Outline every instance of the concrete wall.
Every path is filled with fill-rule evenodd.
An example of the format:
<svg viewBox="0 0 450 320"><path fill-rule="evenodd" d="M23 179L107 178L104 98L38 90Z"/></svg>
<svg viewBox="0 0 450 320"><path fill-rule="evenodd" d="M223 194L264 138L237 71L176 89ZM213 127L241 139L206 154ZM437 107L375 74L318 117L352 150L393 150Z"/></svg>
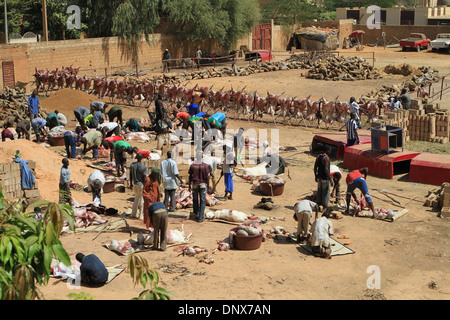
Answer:
<svg viewBox="0 0 450 320"><path fill-rule="evenodd" d="M386 40L389 41L394 37L400 40L408 37L410 33L423 33L433 41L439 33L450 33L450 26L385 26L381 26L381 29L368 29L366 25L353 25L353 30L361 30L365 31L364 38L364 43L374 43L377 38L382 39L382 32L386 32Z"/></svg>
<svg viewBox="0 0 450 320"><path fill-rule="evenodd" d="M164 49L169 49L173 58L193 57L197 47L209 52L214 52L220 55L227 55L228 51L221 48L216 41L207 41L201 44L193 43L181 44L172 37L159 34L153 34L150 45L144 40L132 48L128 47L123 39L116 37L42 42L34 43L8 44L0 45L0 61L14 61L15 81L29 82L34 80L35 68L52 70L67 66L80 67L80 75L92 76L96 74L104 76L106 67L109 75L112 69L134 70L137 64L139 69L160 71L162 54ZM247 44L252 39L250 34L250 40L246 37L238 42L237 49L242 43ZM3 88L2 70L0 65L0 88Z"/></svg>

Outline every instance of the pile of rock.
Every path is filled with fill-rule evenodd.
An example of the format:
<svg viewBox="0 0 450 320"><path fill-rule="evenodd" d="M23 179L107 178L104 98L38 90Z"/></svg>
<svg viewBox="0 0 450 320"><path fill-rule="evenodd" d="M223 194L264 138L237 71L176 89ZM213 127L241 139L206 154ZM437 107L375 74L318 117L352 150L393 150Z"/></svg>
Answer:
<svg viewBox="0 0 450 320"><path fill-rule="evenodd" d="M8 124L8 127L15 127L15 124L24 119L29 119L29 114L28 109L27 102L29 95L24 94L14 89L5 88L3 91L0 91L0 128L3 128L5 124ZM43 118L47 115L42 114Z"/></svg>
<svg viewBox="0 0 450 320"><path fill-rule="evenodd" d="M382 78L381 74L363 58L355 57L332 56L326 59L320 59L314 62L312 66L304 76L310 79L325 80L340 81L338 80L350 81Z"/></svg>
<svg viewBox="0 0 450 320"><path fill-rule="evenodd" d="M445 207L450 207L450 183L444 183L439 187L441 188L436 188L429 190L427 195L425 196L426 198L424 205L428 207L432 207L434 209L438 209L438 210Z"/></svg>

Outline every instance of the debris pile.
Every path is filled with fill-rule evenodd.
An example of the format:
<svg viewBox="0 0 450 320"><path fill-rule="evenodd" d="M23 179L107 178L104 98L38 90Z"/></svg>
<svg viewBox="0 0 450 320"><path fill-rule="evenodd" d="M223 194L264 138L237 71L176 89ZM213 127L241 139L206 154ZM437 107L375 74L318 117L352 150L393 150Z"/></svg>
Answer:
<svg viewBox="0 0 450 320"><path fill-rule="evenodd" d="M0 91L0 127L4 127L5 124L12 128L15 128L17 123L25 119L29 119L28 113L29 114L27 105L28 95L20 93L14 89L5 88L4 90ZM46 113L41 116L45 117Z"/></svg>
<svg viewBox="0 0 450 320"><path fill-rule="evenodd" d="M326 59L320 59L314 62L312 66L304 76L310 79L340 81L338 80L350 81L382 78L381 74L371 65L364 59L359 57L353 57L333 56Z"/></svg>
<svg viewBox="0 0 450 320"><path fill-rule="evenodd" d="M429 190L427 196L426 194L426 199L424 205L428 207L432 207L434 209L439 209L443 208L450 207L450 183L447 183L447 182L442 184L440 188L434 188Z"/></svg>

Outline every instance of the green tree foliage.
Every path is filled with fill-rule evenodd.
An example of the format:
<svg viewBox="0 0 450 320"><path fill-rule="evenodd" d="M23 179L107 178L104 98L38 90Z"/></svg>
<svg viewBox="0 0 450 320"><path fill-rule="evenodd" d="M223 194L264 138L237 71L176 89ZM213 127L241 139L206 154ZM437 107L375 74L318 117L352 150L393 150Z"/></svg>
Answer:
<svg viewBox="0 0 450 320"><path fill-rule="evenodd" d="M259 21L261 16L257 0L131 0L118 1L114 0L108 2L92 0L86 0L87 11L89 16L88 27L88 33L92 36L120 36L126 38L130 44L133 39L138 39L143 35L149 42L149 34L153 33L162 21L169 22L168 34L177 34L181 41L203 41L211 39L218 39L221 45L229 46L251 30Z"/></svg>
<svg viewBox="0 0 450 320"><path fill-rule="evenodd" d="M32 204L34 206L42 206L46 207L43 217L39 220L33 217L33 213L25 213L26 209L20 201L12 203L5 200L0 188L0 300L11 300L42 299L36 284L47 284L51 271L50 267L53 256L66 265L71 265L70 259L59 239L65 218L73 230L74 215L71 206L42 201Z"/></svg>
<svg viewBox="0 0 450 320"><path fill-rule="evenodd" d="M67 28L67 20L71 14L67 12L67 8L71 5L78 5L79 3L73 0L47 0L47 22L48 26L49 38L53 40L78 39L83 31L87 29L86 24L82 23L81 30Z"/></svg>
<svg viewBox="0 0 450 320"><path fill-rule="evenodd" d="M132 299L135 300L170 300L172 293L166 289L158 287L159 280L159 276L157 272L149 267L147 260L143 258L135 253L129 256L128 263L128 269L135 285L140 284L145 288L148 284L151 288L147 289L141 292L138 297Z"/></svg>
<svg viewBox="0 0 450 320"><path fill-rule="evenodd" d="M314 19L316 19L320 11L318 7L307 0L273 0L268 3L262 8L263 21L268 22L273 18L275 24L284 25L288 26L297 24L303 22L311 21Z"/></svg>
<svg viewBox="0 0 450 320"><path fill-rule="evenodd" d="M42 34L43 30L42 13L42 1L38 0L7 0L7 7L8 29L8 35L22 35L29 31L36 33ZM82 14L86 14L84 3L85 0L47 0L47 26L50 40L72 39L76 39L80 37L82 31L86 30L86 25L82 23L81 30L67 29L67 20L70 14L67 14L67 8L71 5L79 5L82 10ZM0 21L4 31L4 15L0 14Z"/></svg>
<svg viewBox="0 0 450 320"><path fill-rule="evenodd" d="M158 12L158 2L150 0L128 0L120 4L117 8L113 17L112 24L112 33L126 38L130 44L133 39L139 40L143 34L148 43L149 41L149 36L159 24L160 20Z"/></svg>

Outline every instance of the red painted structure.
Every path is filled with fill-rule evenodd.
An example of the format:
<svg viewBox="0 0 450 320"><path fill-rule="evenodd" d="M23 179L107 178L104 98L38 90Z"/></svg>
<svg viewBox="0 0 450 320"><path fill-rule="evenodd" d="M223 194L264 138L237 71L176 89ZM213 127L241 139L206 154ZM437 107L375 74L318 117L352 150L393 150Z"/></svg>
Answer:
<svg viewBox="0 0 450 320"><path fill-rule="evenodd" d="M332 152L333 156L338 160L344 159L344 155L347 143L347 134L334 134L318 134L313 137L313 141L311 146L311 150L313 153L323 151L321 146L326 145L330 145L333 151ZM371 134L369 130L358 130L358 134L360 139L360 144L371 144Z"/></svg>
<svg viewBox="0 0 450 320"><path fill-rule="evenodd" d="M409 181L435 185L441 185L445 182L450 182L450 155L443 155L427 153L422 153L413 159L412 160L410 166L410 174Z"/></svg>
<svg viewBox="0 0 450 320"><path fill-rule="evenodd" d="M252 37L252 50L270 50L271 48L271 24L269 23L263 23L265 24L260 24L256 26L253 28Z"/></svg>
<svg viewBox="0 0 450 320"><path fill-rule="evenodd" d="M344 168L351 170L367 167L370 175L388 179L392 179L397 174L409 172L409 169L411 160L421 154L419 152L403 151L397 151L387 154L371 151L371 143L348 147L345 149L343 165Z"/></svg>
<svg viewBox="0 0 450 320"><path fill-rule="evenodd" d="M260 62L271 61L274 59L270 50L252 50L254 51L247 52L245 55L245 61L251 61L255 60L256 62Z"/></svg>

